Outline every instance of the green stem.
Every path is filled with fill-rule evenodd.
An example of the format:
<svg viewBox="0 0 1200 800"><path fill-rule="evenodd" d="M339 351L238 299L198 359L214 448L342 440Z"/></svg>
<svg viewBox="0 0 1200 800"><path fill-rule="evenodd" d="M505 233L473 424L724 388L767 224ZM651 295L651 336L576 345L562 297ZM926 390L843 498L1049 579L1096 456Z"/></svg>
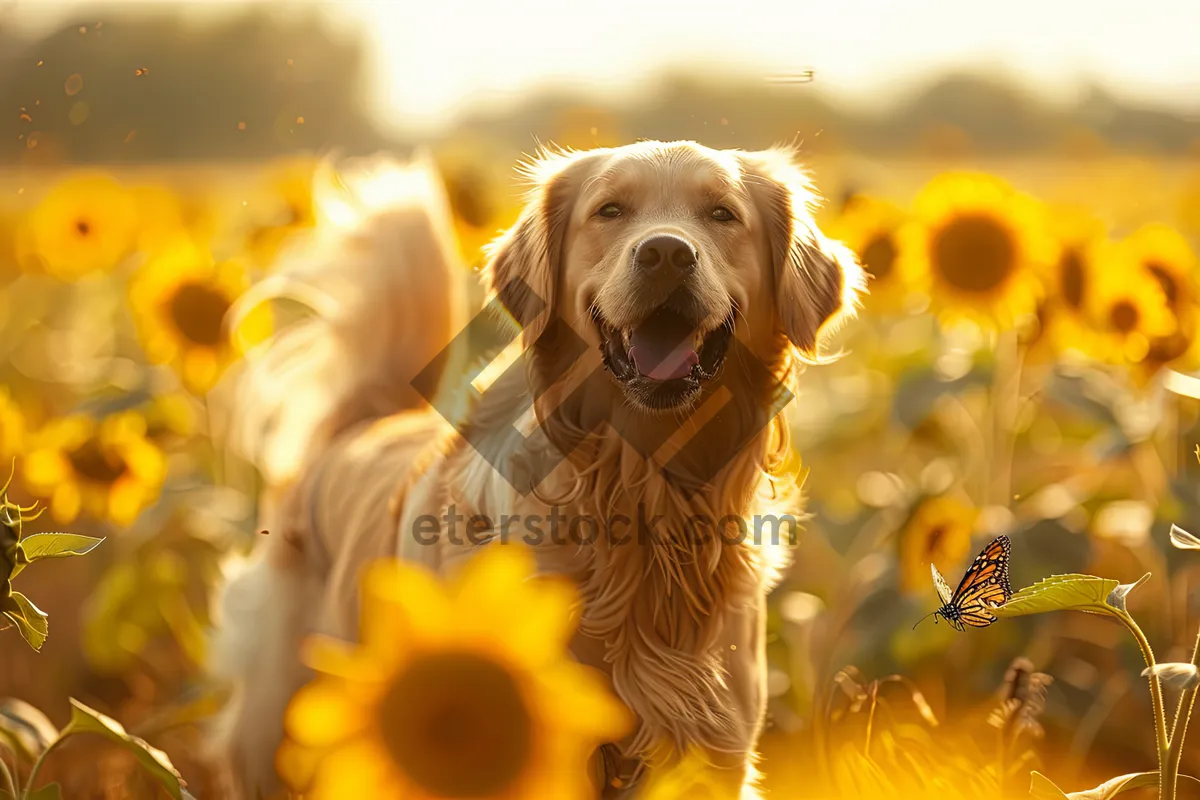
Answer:
<svg viewBox="0 0 1200 800"><path fill-rule="evenodd" d="M1155 723L1155 731L1159 762L1160 784L1159 800L1175 800L1175 781L1168 782L1166 773L1170 757L1170 743L1167 730L1163 697L1161 684L1157 674L1152 672L1149 677L1150 690ZM1151 647L1143 632L1130 615L1122 611L1118 616L1137 641L1147 667L1152 669L1157 664Z"/></svg>
<svg viewBox="0 0 1200 800"><path fill-rule="evenodd" d="M60 736L45 749L39 756L34 764L28 779L25 790L20 794L21 800L28 800L36 785L36 780L45 761L49 754L54 750L65 740L66 736Z"/></svg>
<svg viewBox="0 0 1200 800"><path fill-rule="evenodd" d="M1022 375L1026 352L1015 330L1003 333L997 348L997 360L991 402L991 463L997 467L998 474L991 476L987 494L981 499L981 503L992 503L1006 508L1011 505L1013 460L1015 453L1015 427L1020 406Z"/></svg>
<svg viewBox="0 0 1200 800"><path fill-rule="evenodd" d="M0 753L0 775L4 780L4 790L15 800L18 798L15 781L4 758L2 753Z"/></svg>
<svg viewBox="0 0 1200 800"><path fill-rule="evenodd" d="M1197 687L1193 687L1182 694L1174 720L1170 736L1169 749L1169 756L1162 779L1164 783L1169 782L1173 793L1177 785L1179 769L1182 761L1183 745L1185 739L1197 692ZM1198 634L1191 661L1193 665L1200 666L1200 634Z"/></svg>

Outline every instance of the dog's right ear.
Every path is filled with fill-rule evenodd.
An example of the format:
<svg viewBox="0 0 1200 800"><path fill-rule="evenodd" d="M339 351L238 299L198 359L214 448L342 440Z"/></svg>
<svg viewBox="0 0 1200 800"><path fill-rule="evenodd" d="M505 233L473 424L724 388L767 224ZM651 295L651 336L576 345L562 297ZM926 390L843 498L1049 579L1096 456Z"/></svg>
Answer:
<svg viewBox="0 0 1200 800"><path fill-rule="evenodd" d="M522 328L527 346L535 342L546 328L553 313L566 229L587 165L596 151L582 152L544 152L521 170L533 185L517 222L486 248L488 259L485 273L491 290Z"/></svg>

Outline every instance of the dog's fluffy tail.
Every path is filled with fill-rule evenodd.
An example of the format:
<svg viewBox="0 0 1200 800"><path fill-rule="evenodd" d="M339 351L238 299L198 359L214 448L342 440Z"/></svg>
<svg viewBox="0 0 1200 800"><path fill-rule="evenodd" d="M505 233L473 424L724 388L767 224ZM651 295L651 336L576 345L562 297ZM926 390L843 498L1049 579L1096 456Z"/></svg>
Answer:
<svg viewBox="0 0 1200 800"><path fill-rule="evenodd" d="M350 162L342 168L327 162L317 170L313 190L318 222L311 235L284 254L278 270L244 294L232 316L234 334L247 313L266 302L280 310L282 300L294 301L310 312L305 318L277 332L268 342L251 351L230 389L229 445L260 468L270 484L290 480L339 433L358 422L421 406L425 401L411 385L414 377L431 365L463 325L465 268L459 257L447 195L431 156L420 151L408 164L380 157Z"/></svg>

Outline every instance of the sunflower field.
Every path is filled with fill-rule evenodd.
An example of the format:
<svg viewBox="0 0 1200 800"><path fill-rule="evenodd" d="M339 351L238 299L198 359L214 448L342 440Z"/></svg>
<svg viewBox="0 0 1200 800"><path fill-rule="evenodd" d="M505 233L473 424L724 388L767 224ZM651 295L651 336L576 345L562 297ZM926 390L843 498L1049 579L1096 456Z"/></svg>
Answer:
<svg viewBox="0 0 1200 800"><path fill-rule="evenodd" d="M1157 153L1072 132L1059 149L978 150L961 126L930 119L909 151L878 151L832 134L799 147L823 196L818 223L857 252L872 280L860 318L838 335L839 359L807 369L787 413L809 512L783 585L769 598L769 717L759 765L767 798L828 800L1200 796L1200 749L1185 740L1200 671L1200 494L1200 153ZM288 321L282 310L262 308L229 326L230 306L322 223L313 183L328 142L259 140L242 158L171 158L169 138L112 127L121 148L149 140L158 149L141 159L79 149L100 112L73 112L94 83L83 67L48 78L71 136L36 131L22 118L0 173L0 799L222 797L202 742L229 691L209 676L214 589L264 538L255 521L264 479L225 444L228 380L255 346ZM566 654L576 597L571 586L524 582L531 564L515 553L481 561L468 584L451 586L399 564L363 576L364 626L359 644L315 640L306 657L316 677L292 698L277 770L313 798L568 800L579 795L592 750L628 730L626 709ZM618 104L562 102L528 113L528 128L463 124L428 141L452 203L465 272L479 272L484 245L518 217L522 193L514 167L532 139L584 148L683 134L716 147L759 148L824 126L822 115L785 113L770 97L728 92L674 113L682 122L648 122ZM1007 534L1016 596L996 623L980 630L921 619L941 606L931 563L955 586L979 551ZM650 800L716 796L708 764L691 757L646 784ZM292 97L271 125L219 119L226 140L270 126L274 136L298 136L329 121L295 110ZM413 707L441 715L445 727L422 738L400 722ZM294 88L302 62L279 56L270 73ZM162 70L149 60L124 77L149 87Z"/></svg>

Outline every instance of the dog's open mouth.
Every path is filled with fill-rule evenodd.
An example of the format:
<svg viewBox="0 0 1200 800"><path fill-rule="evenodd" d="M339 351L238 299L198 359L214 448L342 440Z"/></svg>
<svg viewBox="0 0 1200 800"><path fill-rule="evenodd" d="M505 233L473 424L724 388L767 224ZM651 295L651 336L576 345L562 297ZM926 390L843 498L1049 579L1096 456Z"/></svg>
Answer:
<svg viewBox="0 0 1200 800"><path fill-rule="evenodd" d="M672 409L691 402L698 395L703 384L717 376L726 356L733 333L733 315L713 329L704 332L694 321L668 305L662 305L636 326L631 328L618 328L608 323L594 306L592 314L601 336L601 349L605 365L632 398L652 409Z"/></svg>

